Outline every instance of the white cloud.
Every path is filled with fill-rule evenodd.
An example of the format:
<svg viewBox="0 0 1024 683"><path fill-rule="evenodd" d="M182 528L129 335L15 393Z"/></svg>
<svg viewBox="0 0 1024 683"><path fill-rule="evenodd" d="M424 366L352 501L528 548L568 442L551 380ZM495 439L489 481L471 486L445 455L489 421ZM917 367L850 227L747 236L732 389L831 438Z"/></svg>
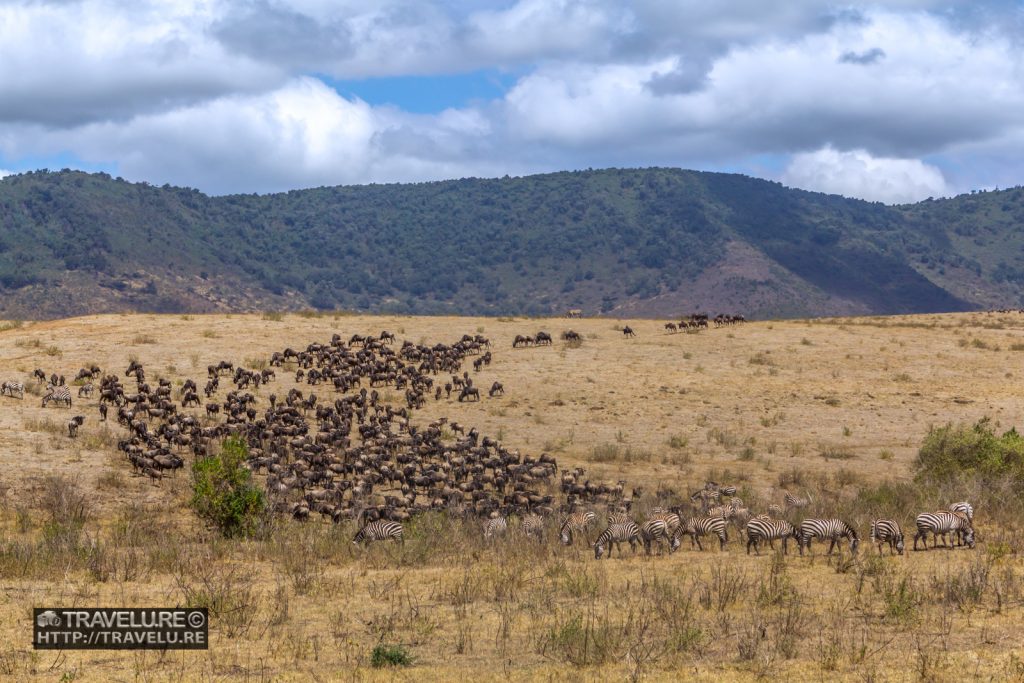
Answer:
<svg viewBox="0 0 1024 683"><path fill-rule="evenodd" d="M13 175L13 172L4 169L0 169L0 179L10 175Z"/></svg>
<svg viewBox="0 0 1024 683"><path fill-rule="evenodd" d="M795 155L781 177L782 182L801 188L891 204L915 202L931 196L944 196L951 192L940 169L916 159L877 158L863 150L839 151L829 146L819 150Z"/></svg>
<svg viewBox="0 0 1024 683"><path fill-rule="evenodd" d="M633 0L492 0L484 5L466 0L292 0L188 0L170 5L155 0L74 2L0 1L0 163L17 169L18 160L70 156L112 168L127 178L189 185L213 192L278 190L320 184L414 180L600 166L668 165L718 169L757 168L762 159L792 160L785 177L789 183L892 201L1012 180L1024 145L1016 123L1024 119L1024 58L1005 25L980 12L964 24L959 12L930 12L947 4L929 0L891 0L854 13L828 0L795 0L789 3ZM423 116L340 96L310 73L341 79L470 71L514 67L520 78L502 97Z"/></svg>

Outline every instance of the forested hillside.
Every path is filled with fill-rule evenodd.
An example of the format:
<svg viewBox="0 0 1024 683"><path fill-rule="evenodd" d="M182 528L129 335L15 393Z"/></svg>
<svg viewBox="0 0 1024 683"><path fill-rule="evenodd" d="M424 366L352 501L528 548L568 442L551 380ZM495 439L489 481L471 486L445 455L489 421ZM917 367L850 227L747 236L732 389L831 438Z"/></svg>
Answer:
<svg viewBox="0 0 1024 683"><path fill-rule="evenodd" d="M0 316L51 317L119 310L192 311L317 308L424 313L545 314L580 307L588 314L669 316L700 310L742 313L750 317L831 314L943 311L1021 305L1024 292L1024 190L1013 189L895 207L786 188L777 183L742 176L671 169L607 170L496 179L471 179L415 184L320 188L276 194L211 197L192 189L129 183L109 176L69 171L31 173L0 179Z"/></svg>

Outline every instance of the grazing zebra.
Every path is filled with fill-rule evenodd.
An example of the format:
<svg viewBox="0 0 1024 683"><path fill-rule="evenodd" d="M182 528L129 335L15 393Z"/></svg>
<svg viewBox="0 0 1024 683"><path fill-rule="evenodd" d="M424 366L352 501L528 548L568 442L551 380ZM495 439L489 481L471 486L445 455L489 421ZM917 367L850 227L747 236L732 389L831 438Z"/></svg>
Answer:
<svg viewBox="0 0 1024 683"><path fill-rule="evenodd" d="M783 509L780 505L776 504L770 504L767 509L768 516L777 517L783 515Z"/></svg>
<svg viewBox="0 0 1024 683"><path fill-rule="evenodd" d="M962 513L966 516L968 521L973 525L974 509L970 503L966 501L961 501L950 505L948 509L951 512L957 512Z"/></svg>
<svg viewBox="0 0 1024 683"><path fill-rule="evenodd" d="M621 512L617 513L608 513L607 522L609 526L616 524L623 524L634 523L628 513Z"/></svg>
<svg viewBox="0 0 1024 683"><path fill-rule="evenodd" d="M0 396L6 395L15 398L24 398L24 385L22 382L14 381L4 381L0 386Z"/></svg>
<svg viewBox="0 0 1024 683"><path fill-rule="evenodd" d="M563 522L560 528L560 534L561 542L565 545L572 545L574 534L581 531L585 536L590 524L596 522L596 515L590 511L570 513Z"/></svg>
<svg viewBox="0 0 1024 683"><path fill-rule="evenodd" d="M773 520L764 515L760 515L751 519L746 525L747 543L747 555L752 545L755 551L759 556L759 545L761 541L767 541L770 547L774 549L773 540L782 539L783 553L788 554L788 539L796 535L796 531L792 524L784 520Z"/></svg>
<svg viewBox="0 0 1024 683"><path fill-rule="evenodd" d="M544 521L543 517L535 514L529 514L524 517L521 522L521 529L525 536L535 538L539 541L543 541Z"/></svg>
<svg viewBox="0 0 1024 683"><path fill-rule="evenodd" d="M618 547L621 558L622 552L621 542L628 542L635 555L637 543L640 536L640 530L635 522L628 521L624 523L611 523L598 537L594 545L595 559L601 559L607 547L609 560L614 549Z"/></svg>
<svg viewBox="0 0 1024 683"><path fill-rule="evenodd" d="M805 519L800 526L797 539L801 557L805 546L810 553L810 545L813 538L830 539L830 546L827 554L831 554L841 538L848 538L850 542L850 551L855 554L859 545L859 537L855 529L844 521L839 519Z"/></svg>
<svg viewBox="0 0 1024 683"><path fill-rule="evenodd" d="M965 514L955 512L939 511L931 513L920 513L915 520L917 530L914 541L914 548L916 552L919 539L923 539L925 548L927 551L927 533L933 533L933 548L937 546L937 541L941 534L944 546L952 550L952 545L946 543L949 532L956 532L963 535L964 540L969 548L974 548L975 543L973 527Z"/></svg>
<svg viewBox="0 0 1024 683"><path fill-rule="evenodd" d="M94 391L94 385L91 383L86 383L79 387L78 392L78 397L91 397Z"/></svg>
<svg viewBox="0 0 1024 683"><path fill-rule="evenodd" d="M951 512L964 514L973 527L974 510L973 506L967 501L961 501L950 505L948 509ZM962 532L957 532L957 541L958 545L963 545L963 536Z"/></svg>
<svg viewBox="0 0 1024 683"><path fill-rule="evenodd" d="M707 516L705 517L691 517L677 529L673 537L673 549L677 549L680 545L682 535L689 535L691 539L691 548L695 542L697 546L702 552L703 547L699 537L715 534L720 540L720 550L724 550L725 545L728 540L726 520L718 516Z"/></svg>
<svg viewBox="0 0 1024 683"><path fill-rule="evenodd" d="M508 522L506 516L501 516L489 519L484 523L483 532L484 539L489 539L497 535L504 534L508 528Z"/></svg>
<svg viewBox="0 0 1024 683"><path fill-rule="evenodd" d="M728 485L730 486L722 486L717 489L720 495L725 496L735 496L737 490L735 486Z"/></svg>
<svg viewBox="0 0 1024 683"><path fill-rule="evenodd" d="M787 491L784 496L784 503L786 512L794 508L802 508L807 507L811 502L810 494L803 497L797 497Z"/></svg>
<svg viewBox="0 0 1024 683"><path fill-rule="evenodd" d="M681 517L676 513L669 511L664 508L654 508L649 518L651 520L660 520L666 523L668 533L672 535L681 524Z"/></svg>
<svg viewBox="0 0 1024 683"><path fill-rule="evenodd" d="M658 545L658 554L660 555L662 551L662 542L670 546L670 553L672 549L667 523L661 519L653 519L645 522L640 529L640 535L647 555L651 555L651 546L656 541Z"/></svg>
<svg viewBox="0 0 1024 683"><path fill-rule="evenodd" d="M898 522L890 519L872 520L870 538L877 546L879 555L883 554L881 549L883 543L888 543L890 550L890 555L893 555L895 550L902 556L904 552L904 534Z"/></svg>
<svg viewBox="0 0 1024 683"><path fill-rule="evenodd" d="M359 530L353 539L353 544L357 545L361 543L369 544L371 542L392 539L404 545L403 528L400 523L386 520L379 520L368 523Z"/></svg>
<svg viewBox="0 0 1024 683"><path fill-rule="evenodd" d="M56 386L49 384L46 393L42 399L42 407L45 408L48 402L53 402L57 404L63 404L67 407L71 407L71 396L70 389L65 385Z"/></svg>

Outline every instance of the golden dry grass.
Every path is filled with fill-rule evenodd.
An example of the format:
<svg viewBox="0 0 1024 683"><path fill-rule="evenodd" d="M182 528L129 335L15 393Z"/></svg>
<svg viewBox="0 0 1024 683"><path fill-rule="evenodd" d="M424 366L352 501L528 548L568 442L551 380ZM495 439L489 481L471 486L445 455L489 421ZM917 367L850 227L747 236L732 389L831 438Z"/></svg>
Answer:
<svg viewBox="0 0 1024 683"><path fill-rule="evenodd" d="M816 558L747 557L733 532L726 554L683 550L669 557L594 560L588 549L561 548L552 535L538 548L516 538L487 547L472 528L429 517L413 525L405 548L352 549L350 525L282 523L253 542L214 540L187 511L187 474L154 485L133 475L113 447L121 428L98 424L94 400L76 400L73 410L40 409L38 397L27 391L24 402L4 398L0 404L0 544L0 677L79 680L452 680L470 675L482 680L747 679L782 676L797 680L1008 680L1024 676L1020 529L993 529L979 509L980 548L875 560L867 545L857 560ZM149 377L204 378L206 365L225 359L254 366L276 349L387 329L415 342L448 342L479 331L493 340L495 361L478 375L479 387L501 380L507 395L475 404L430 400L415 420L447 416L526 453L550 452L562 466L585 466L591 480L627 480L627 487L683 493L711 476L740 485L748 502L780 499L780 481L800 475L807 486L849 499L863 486L911 479L911 463L930 425L990 417L1005 428L1022 423L1024 401L1018 387L1024 341L1024 316L976 314L765 322L670 336L654 321L274 315L208 316L109 315L21 325L0 331L0 378L25 380L35 367L69 376L90 362L121 373L131 357L142 361ZM30 650L30 608L45 605L146 606L215 604L210 651L199 653L66 652L59 657ZM74 479L94 507L79 534L54 534L41 503L55 472ZM416 660L409 669L372 669L368 655L378 642L403 644ZM554 347L512 350L512 337L544 329L557 338ZM88 415L79 440L68 440L62 431L70 414ZM568 348L556 337L569 327L584 334L580 348ZM282 372L271 390L282 394L294 381ZM639 336L625 340L616 327L630 324Z"/></svg>

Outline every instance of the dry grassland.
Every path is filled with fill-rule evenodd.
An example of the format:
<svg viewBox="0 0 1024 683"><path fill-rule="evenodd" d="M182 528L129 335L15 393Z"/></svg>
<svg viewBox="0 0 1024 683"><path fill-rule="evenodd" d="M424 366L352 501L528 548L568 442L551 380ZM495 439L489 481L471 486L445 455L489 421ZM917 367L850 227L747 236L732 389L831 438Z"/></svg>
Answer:
<svg viewBox="0 0 1024 683"><path fill-rule="evenodd" d="M38 396L27 392L24 401L0 398L0 679L57 681L332 680L741 680L784 677L794 680L1024 680L1024 526L993 507L978 506L978 549L912 553L882 560L865 540L860 555L826 558L818 545L813 558L746 555L735 529L725 553L683 549L671 556L596 560L587 547L562 548L553 529L542 546L514 537L486 545L475 526L427 515L409 525L405 547L352 548L353 525L285 520L254 541L221 541L200 525L188 509L188 470L155 485L135 475L114 446L123 428L98 422L95 399L75 401L74 409L40 408ZM141 360L149 377L204 380L206 365L225 359L254 368L282 348L387 329L412 342L451 342L478 331L493 340L494 362L476 376L480 388L501 380L506 396L470 404L430 399L414 422L447 416L528 454L551 453L563 467L584 466L591 481L620 480L643 490L641 509L699 487L707 477L736 485L756 512L781 499L783 489L815 491L815 512L845 515L866 536L873 511L856 502L860 492L886 482L910 482L914 457L930 426L989 418L1006 430L1024 419L1024 315L977 314L764 322L687 334L668 334L653 321L273 315L204 316L113 315L0 327L0 379L28 380L35 367L69 376L90 362L121 375L130 358ZM213 613L209 652L33 652L30 625L32 606L171 606L208 605ZM378 643L400 645L414 658L411 667L373 668L369 654ZM552 348L511 349L512 337L544 329L557 337ZM983 491L951 491L921 509L935 509L962 498L985 500ZM63 433L67 418L78 413L88 416L77 441ZM568 348L556 335L571 327L585 336L580 348ZM284 394L294 378L279 372L277 383L258 392ZM624 340L620 324L630 324L639 336ZM76 486L55 485L54 474L67 476ZM900 520L912 536L913 517Z"/></svg>

